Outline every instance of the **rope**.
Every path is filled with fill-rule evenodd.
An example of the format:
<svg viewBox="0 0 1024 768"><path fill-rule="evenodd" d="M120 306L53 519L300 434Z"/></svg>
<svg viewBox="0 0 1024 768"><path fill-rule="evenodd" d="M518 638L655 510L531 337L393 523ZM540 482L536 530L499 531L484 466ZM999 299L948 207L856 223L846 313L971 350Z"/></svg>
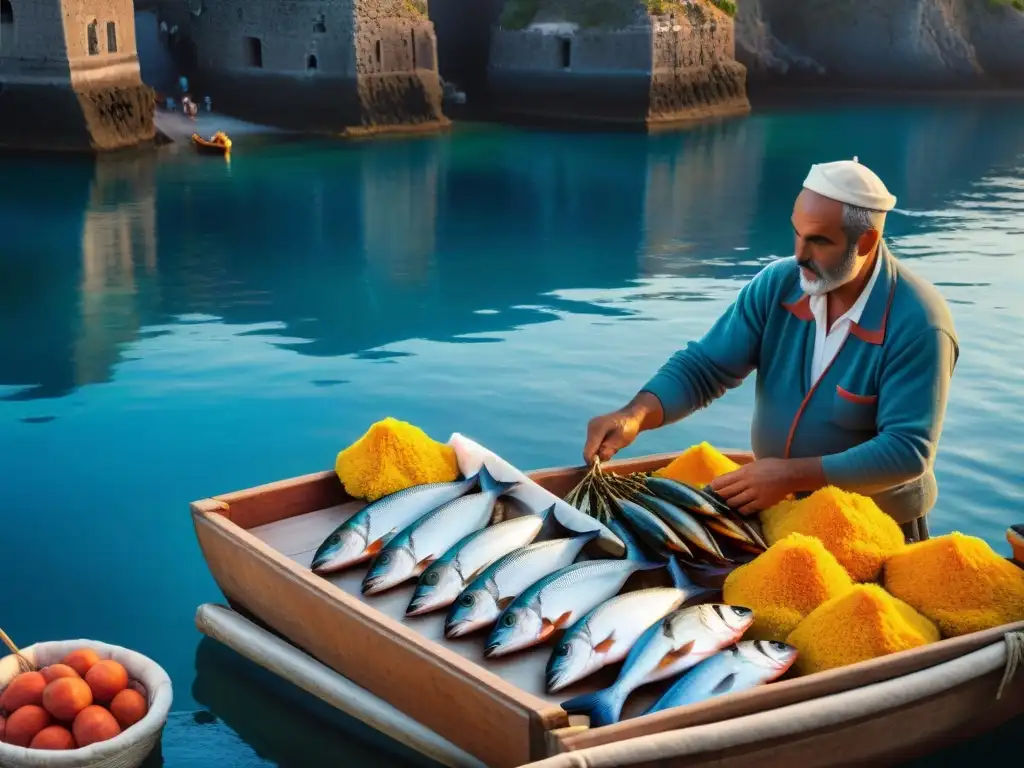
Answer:
<svg viewBox="0 0 1024 768"><path fill-rule="evenodd" d="M36 667L24 656L6 633L0 628L0 642L7 646L11 653L17 657L19 663L19 667L24 671L35 671Z"/></svg>
<svg viewBox="0 0 1024 768"><path fill-rule="evenodd" d="M1024 666L1024 631L1008 632L1004 637L1007 648L1007 659L1003 677L995 698L999 700L1019 669Z"/></svg>

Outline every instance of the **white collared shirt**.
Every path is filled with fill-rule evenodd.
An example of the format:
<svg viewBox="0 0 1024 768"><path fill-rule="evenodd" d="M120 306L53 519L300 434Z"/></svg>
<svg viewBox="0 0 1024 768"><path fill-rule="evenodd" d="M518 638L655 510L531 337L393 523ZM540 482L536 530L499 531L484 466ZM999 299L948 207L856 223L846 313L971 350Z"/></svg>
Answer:
<svg viewBox="0 0 1024 768"><path fill-rule="evenodd" d="M881 270L882 259L878 256L871 277L859 296L850 309L837 319L830 330L827 329L827 295L811 296L809 305L815 320L815 340L811 374L811 385L814 385L834 358L845 340L853 323L859 321Z"/></svg>

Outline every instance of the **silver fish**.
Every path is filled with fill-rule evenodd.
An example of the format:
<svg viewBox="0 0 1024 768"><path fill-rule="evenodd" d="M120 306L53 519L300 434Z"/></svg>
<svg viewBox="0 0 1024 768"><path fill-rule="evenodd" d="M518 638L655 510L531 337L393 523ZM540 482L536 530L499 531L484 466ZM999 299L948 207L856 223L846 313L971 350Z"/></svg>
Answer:
<svg viewBox="0 0 1024 768"><path fill-rule="evenodd" d="M420 615L449 605L456 600L467 584L484 568L505 554L530 544L541 530L545 518L537 515L524 515L471 533L462 539L425 570L421 576L406 612L407 616Z"/></svg>
<svg viewBox="0 0 1024 768"><path fill-rule="evenodd" d="M695 665L737 641L753 621L753 611L744 607L713 603L678 609L646 629L630 651L615 682L608 688L568 700L560 706L569 714L588 714L591 728L618 722L627 697L638 687L671 677Z"/></svg>
<svg viewBox="0 0 1024 768"><path fill-rule="evenodd" d="M653 475L644 480L647 488L656 496L694 513L709 517L717 517L730 512L730 508L717 498L712 497L698 489L670 478Z"/></svg>
<svg viewBox="0 0 1024 768"><path fill-rule="evenodd" d="M441 506L418 519L390 540L375 558L362 584L363 594L376 594L421 574L433 561L440 557L464 536L485 526L490 519L498 496L508 491L515 483L495 481L486 467L482 467L479 474L481 492L460 497Z"/></svg>
<svg viewBox="0 0 1024 768"><path fill-rule="evenodd" d="M699 663L679 678L672 686L645 714L697 703L719 695L741 691L775 680L784 674L796 660L798 653L795 648L784 643L774 641L754 640L740 642Z"/></svg>
<svg viewBox="0 0 1024 768"><path fill-rule="evenodd" d="M719 561L725 561L725 557L717 543L701 523L692 514L679 508L659 497L646 494L637 494L637 500L653 512L683 539L690 546L701 551Z"/></svg>
<svg viewBox="0 0 1024 768"><path fill-rule="evenodd" d="M523 590L547 574L571 564L586 544L598 537L598 532L594 531L569 538L555 539L532 544L503 556L489 566L470 582L450 609L445 622L445 634L448 639L462 636L486 626L494 621L503 609Z"/></svg>
<svg viewBox="0 0 1024 768"><path fill-rule="evenodd" d="M485 461L495 476L518 480L519 484L508 494L520 502L534 514L540 514L554 504L553 514L558 523L567 530L577 533L598 532L598 537L595 544L603 552L614 557L623 557L626 547L620 538L598 520L583 512L544 488L503 459L472 440L458 433L453 433L447 444L455 450L459 467L462 472L476 473Z"/></svg>
<svg viewBox="0 0 1024 768"><path fill-rule="evenodd" d="M310 569L317 574L327 574L367 560L380 551L394 535L436 508L469 492L479 482L476 474L461 480L445 483L436 483L414 486L380 498L368 504L339 526L324 540L315 553Z"/></svg>
<svg viewBox="0 0 1024 768"><path fill-rule="evenodd" d="M647 627L684 603L690 597L685 590L674 588L650 588L626 593L606 601L571 626L551 654L546 669L546 684L549 693L554 693L606 666L624 659L633 645Z"/></svg>
<svg viewBox="0 0 1024 768"><path fill-rule="evenodd" d="M579 618L618 593L629 577L635 572L665 567L666 563L645 561L629 539L620 534L621 524L615 532L626 542L627 556L621 559L590 560L572 564L541 579L522 592L502 611L488 640L484 652L486 657L495 658L542 642L557 630L566 628Z"/></svg>

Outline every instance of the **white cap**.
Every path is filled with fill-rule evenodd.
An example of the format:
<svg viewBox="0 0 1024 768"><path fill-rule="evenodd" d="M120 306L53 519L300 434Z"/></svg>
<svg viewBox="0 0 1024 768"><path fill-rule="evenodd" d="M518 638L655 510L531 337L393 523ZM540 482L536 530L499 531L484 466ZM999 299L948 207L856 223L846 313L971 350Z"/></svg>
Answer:
<svg viewBox="0 0 1024 768"><path fill-rule="evenodd" d="M828 198L855 206L885 212L892 210L896 204L896 198L891 195L879 177L855 159L812 165L803 185L806 188Z"/></svg>

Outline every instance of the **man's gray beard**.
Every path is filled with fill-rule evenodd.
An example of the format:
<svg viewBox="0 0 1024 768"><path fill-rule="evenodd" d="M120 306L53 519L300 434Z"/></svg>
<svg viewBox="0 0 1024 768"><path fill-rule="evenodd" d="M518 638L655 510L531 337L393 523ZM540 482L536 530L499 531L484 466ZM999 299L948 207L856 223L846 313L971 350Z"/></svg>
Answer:
<svg viewBox="0 0 1024 768"><path fill-rule="evenodd" d="M800 284L803 291L810 296L821 296L851 281L855 276L855 269L857 253L857 246L853 245L849 250L841 263L831 272L822 277L811 280L807 279L802 268L799 273Z"/></svg>

